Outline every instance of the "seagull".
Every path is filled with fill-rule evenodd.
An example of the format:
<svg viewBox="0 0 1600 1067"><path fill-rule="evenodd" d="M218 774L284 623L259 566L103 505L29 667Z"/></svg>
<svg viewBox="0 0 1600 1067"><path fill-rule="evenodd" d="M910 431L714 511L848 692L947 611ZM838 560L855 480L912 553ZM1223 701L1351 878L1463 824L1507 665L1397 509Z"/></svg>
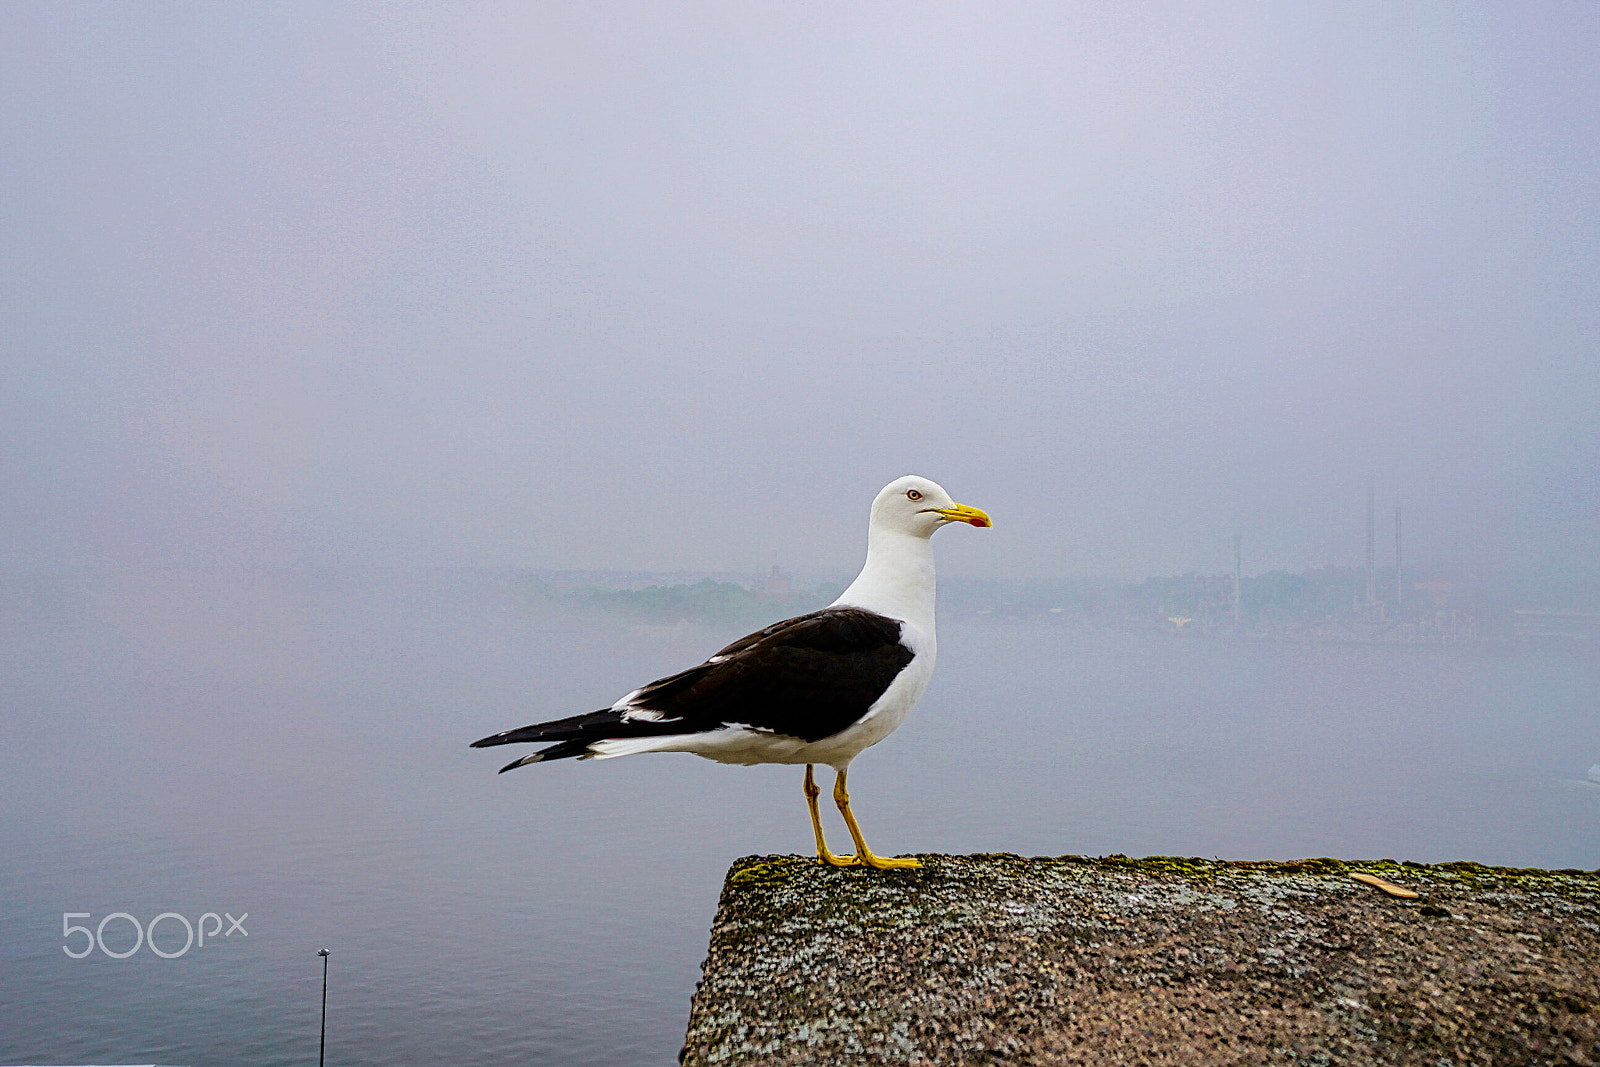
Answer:
<svg viewBox="0 0 1600 1067"><path fill-rule="evenodd" d="M955 503L941 486L925 477L904 476L884 486L871 504L866 561L856 579L826 608L772 624L721 649L702 664L637 688L603 710L498 733L472 743L475 748L529 742L549 745L501 768L501 773L530 764L564 758L609 758L646 752L688 752L727 764L805 764L803 787L822 864L888 869L921 867L914 857L880 857L870 850L850 807L846 783L849 764L864 749L884 739L905 720L928 684L936 661L935 572L930 535L953 521L988 528L992 523L983 510ZM854 855L836 855L827 848L812 768L818 763L836 772L832 796L854 842Z"/></svg>

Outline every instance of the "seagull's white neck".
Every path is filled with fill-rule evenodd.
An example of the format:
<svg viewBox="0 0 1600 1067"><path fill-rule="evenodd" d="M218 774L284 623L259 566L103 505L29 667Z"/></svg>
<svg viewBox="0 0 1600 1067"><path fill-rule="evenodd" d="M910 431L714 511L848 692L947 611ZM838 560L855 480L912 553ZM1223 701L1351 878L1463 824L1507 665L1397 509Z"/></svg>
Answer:
<svg viewBox="0 0 1600 1067"><path fill-rule="evenodd" d="M934 626L935 606L935 569L930 539L926 536L873 527L869 529L867 558L860 574L834 603L839 606L855 606L903 620L931 634Z"/></svg>

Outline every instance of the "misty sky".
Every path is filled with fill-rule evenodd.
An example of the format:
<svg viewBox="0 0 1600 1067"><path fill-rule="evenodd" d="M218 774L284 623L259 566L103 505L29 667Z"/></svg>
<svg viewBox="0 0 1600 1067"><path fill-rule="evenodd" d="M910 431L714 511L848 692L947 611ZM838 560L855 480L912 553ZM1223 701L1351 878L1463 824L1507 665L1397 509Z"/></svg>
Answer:
<svg viewBox="0 0 1600 1067"><path fill-rule="evenodd" d="M1384 540L1393 505L1404 504L1409 558L1595 569L1600 539L1600 5L1577 2L1095 3L37 3L0 6L0 565L85 561L437 563L849 573L859 564L868 501L889 478L916 471L995 516L996 529L939 535L946 574L1127 576L1230 569L1232 534L1243 534L1246 572L1362 562L1366 481L1375 483Z"/></svg>

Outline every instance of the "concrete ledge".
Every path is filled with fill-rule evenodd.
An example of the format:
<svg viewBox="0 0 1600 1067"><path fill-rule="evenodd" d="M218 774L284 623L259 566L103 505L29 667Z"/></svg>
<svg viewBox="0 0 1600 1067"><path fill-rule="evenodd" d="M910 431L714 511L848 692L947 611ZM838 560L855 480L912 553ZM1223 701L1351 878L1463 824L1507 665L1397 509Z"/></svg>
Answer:
<svg viewBox="0 0 1600 1067"><path fill-rule="evenodd" d="M737 860L728 874L680 1060L687 1064L1427 1064L1600 1064L1600 873L1318 859L1285 863L1106 857L933 856L922 871L837 870L791 855ZM1364 871L1420 894L1405 900L1350 876Z"/></svg>

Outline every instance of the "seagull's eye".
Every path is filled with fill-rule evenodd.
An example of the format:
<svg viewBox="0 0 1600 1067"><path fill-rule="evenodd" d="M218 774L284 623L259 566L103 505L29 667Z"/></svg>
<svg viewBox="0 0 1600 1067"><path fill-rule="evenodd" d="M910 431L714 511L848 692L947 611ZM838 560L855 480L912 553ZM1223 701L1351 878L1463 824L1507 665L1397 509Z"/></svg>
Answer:
<svg viewBox="0 0 1600 1067"><path fill-rule="evenodd" d="M909 489L906 493L907 498L913 501L922 500L922 496L921 492L915 489Z"/></svg>

